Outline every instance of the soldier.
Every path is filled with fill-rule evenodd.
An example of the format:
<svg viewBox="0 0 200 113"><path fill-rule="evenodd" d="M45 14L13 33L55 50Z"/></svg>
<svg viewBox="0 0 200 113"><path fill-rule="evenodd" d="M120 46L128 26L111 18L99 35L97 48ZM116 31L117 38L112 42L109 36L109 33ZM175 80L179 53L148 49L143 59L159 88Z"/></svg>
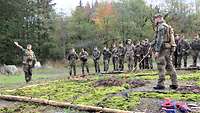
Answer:
<svg viewBox="0 0 200 113"><path fill-rule="evenodd" d="M69 62L69 71L70 77L72 74L72 70L74 74L75 77L76 75L76 61L78 60L78 56L74 48L72 48L67 57L67 59Z"/></svg>
<svg viewBox="0 0 200 113"><path fill-rule="evenodd" d="M118 64L119 60L118 53L118 49L115 44L113 44L112 55L113 69L113 71L118 71Z"/></svg>
<svg viewBox="0 0 200 113"><path fill-rule="evenodd" d="M197 67L197 59L199 55L200 49L200 40L198 35L195 37L194 38L190 45L191 47L191 52L193 60L193 65L191 66L196 67Z"/></svg>
<svg viewBox="0 0 200 113"><path fill-rule="evenodd" d="M140 66L141 68L140 69L145 69L145 60L142 60L142 59L144 59L144 57L146 54L145 53L146 51L145 49L147 49L145 48L145 41L143 40L141 41L140 61L141 61ZM148 51L148 50L147 50ZM142 61L141 60L142 60Z"/></svg>
<svg viewBox="0 0 200 113"><path fill-rule="evenodd" d="M151 60L152 59L152 56L150 52L150 48L151 47L149 42L148 39L145 39L145 42L144 42L144 54L146 56L147 55L147 57L144 58L144 67L145 69L150 69L151 66L151 69L152 69L153 65L152 65L152 60ZM147 54L148 54L148 55Z"/></svg>
<svg viewBox="0 0 200 113"><path fill-rule="evenodd" d="M96 73L100 73L100 71L99 60L101 56L101 52L99 51L97 47L95 47L93 51L93 59L95 66L95 71Z"/></svg>
<svg viewBox="0 0 200 113"><path fill-rule="evenodd" d="M88 59L89 54L87 52L83 47L82 50L79 55L80 57L82 70L82 75L86 75L84 73L84 67L86 67L87 72L89 75L89 70L87 61Z"/></svg>
<svg viewBox="0 0 200 113"><path fill-rule="evenodd" d="M170 27L172 26L167 25L164 20L162 15L161 14L157 14L154 18L155 23L156 27L156 31L154 43L152 46L154 47L155 55L154 55L157 62L158 69L159 73L159 77L157 86L155 87L154 88L154 89L159 90L165 89L164 83L165 79L165 70L169 71L170 72L170 76L172 81L172 85L170 85L170 88L173 89L177 89L178 87L177 80L177 76L175 68L173 67L172 60L172 55L175 50L176 45L175 42L173 31L174 30Z"/></svg>
<svg viewBox="0 0 200 113"><path fill-rule="evenodd" d="M178 68L181 68L181 62L183 57L184 62L184 66L186 69L187 65L187 58L189 54L190 45L189 44L184 38L184 36L182 36L179 41L177 45L177 49L178 61Z"/></svg>
<svg viewBox="0 0 200 113"><path fill-rule="evenodd" d="M133 63L134 49L134 45L132 43L131 39L129 39L127 40L126 51L126 55L128 63L128 70L131 71L133 70Z"/></svg>
<svg viewBox="0 0 200 113"><path fill-rule="evenodd" d="M138 63L141 61L141 54L142 48L139 41L138 41L136 45L135 44L134 57L134 61L135 65L134 66L136 70L137 68ZM142 68L140 63L139 66L140 70Z"/></svg>
<svg viewBox="0 0 200 113"><path fill-rule="evenodd" d="M103 60L104 66L104 70L106 73L109 69L109 64L111 56L112 53L110 52L109 48L105 47L104 46L103 55Z"/></svg>
<svg viewBox="0 0 200 113"><path fill-rule="evenodd" d="M123 71L124 69L124 62L125 54L126 52L124 46L123 48L123 43L120 43L118 49L118 53L119 57L118 55L119 59L119 71Z"/></svg>
<svg viewBox="0 0 200 113"><path fill-rule="evenodd" d="M33 51L32 50L32 45L30 44L28 44L26 49L25 49L21 46L17 43L19 42L15 42L15 45L21 49L24 53L23 60L23 70L25 74L25 77L26 83L30 82L32 78L32 69L37 61L36 57Z"/></svg>
<svg viewBox="0 0 200 113"><path fill-rule="evenodd" d="M178 66L178 54L177 47L173 55L173 60L175 68L179 67ZM176 34L175 37L175 42L177 46L178 44L178 43L180 39L180 38L179 34Z"/></svg>

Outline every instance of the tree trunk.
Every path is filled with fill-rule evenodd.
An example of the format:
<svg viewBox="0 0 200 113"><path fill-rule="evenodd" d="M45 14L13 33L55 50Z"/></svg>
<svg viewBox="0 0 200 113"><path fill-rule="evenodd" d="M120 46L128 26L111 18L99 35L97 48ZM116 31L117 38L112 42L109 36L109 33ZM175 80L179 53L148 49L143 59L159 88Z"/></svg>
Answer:
<svg viewBox="0 0 200 113"><path fill-rule="evenodd" d="M0 95L0 99L4 100L13 101L26 102L30 102L44 105L48 105L58 107L71 108L82 111L98 112L109 113L133 113L130 111L126 111L114 109L107 108L97 107L91 106L79 105L75 105L70 103L62 102L58 102L50 100L41 99L29 97L18 96L6 95Z"/></svg>

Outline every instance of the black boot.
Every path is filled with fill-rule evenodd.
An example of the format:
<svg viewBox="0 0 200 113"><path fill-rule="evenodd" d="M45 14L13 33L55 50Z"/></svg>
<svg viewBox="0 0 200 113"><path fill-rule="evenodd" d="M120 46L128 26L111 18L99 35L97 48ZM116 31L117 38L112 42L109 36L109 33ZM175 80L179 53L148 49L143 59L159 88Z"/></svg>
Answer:
<svg viewBox="0 0 200 113"><path fill-rule="evenodd" d="M170 88L176 90L178 87L178 85L170 85Z"/></svg>
<svg viewBox="0 0 200 113"><path fill-rule="evenodd" d="M158 90L164 90L166 88L163 86L158 86L158 84L155 88L154 86L153 89Z"/></svg>

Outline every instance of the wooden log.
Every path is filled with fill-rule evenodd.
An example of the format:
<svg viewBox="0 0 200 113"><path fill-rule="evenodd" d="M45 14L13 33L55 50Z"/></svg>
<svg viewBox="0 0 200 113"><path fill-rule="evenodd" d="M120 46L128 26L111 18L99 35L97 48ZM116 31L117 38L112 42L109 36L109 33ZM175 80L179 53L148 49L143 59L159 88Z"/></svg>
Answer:
<svg viewBox="0 0 200 113"><path fill-rule="evenodd" d="M48 105L56 107L71 108L81 111L87 111L96 112L111 113L132 113L134 112L121 110L115 109L106 108L100 107L89 106L83 105L77 105L65 102L58 102L51 100L42 99L29 97L20 96L6 95L0 95L0 99L3 100L12 101L27 102L35 103L44 105Z"/></svg>

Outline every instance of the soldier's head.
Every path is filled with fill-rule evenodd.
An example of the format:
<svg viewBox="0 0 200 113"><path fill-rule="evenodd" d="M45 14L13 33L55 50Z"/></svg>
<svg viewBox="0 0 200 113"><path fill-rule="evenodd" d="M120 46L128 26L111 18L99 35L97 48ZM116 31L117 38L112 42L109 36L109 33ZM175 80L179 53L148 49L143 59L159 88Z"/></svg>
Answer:
<svg viewBox="0 0 200 113"><path fill-rule="evenodd" d="M94 47L95 52L97 50L99 49L96 47Z"/></svg>
<svg viewBox="0 0 200 113"><path fill-rule="evenodd" d="M145 42L146 44L150 42L149 41L148 39L145 39Z"/></svg>
<svg viewBox="0 0 200 113"><path fill-rule="evenodd" d="M123 43L121 43L123 42L119 43L119 47L123 47Z"/></svg>
<svg viewBox="0 0 200 113"><path fill-rule="evenodd" d="M116 46L116 44L113 44L112 47L115 48Z"/></svg>
<svg viewBox="0 0 200 113"><path fill-rule="evenodd" d="M106 48L105 46L103 50L107 50L107 46Z"/></svg>
<svg viewBox="0 0 200 113"><path fill-rule="evenodd" d="M180 39L180 38L179 34L175 34L175 38L176 40Z"/></svg>
<svg viewBox="0 0 200 113"><path fill-rule="evenodd" d="M30 44L28 44L27 47L28 50L31 50L32 49L32 45Z"/></svg>
<svg viewBox="0 0 200 113"><path fill-rule="evenodd" d="M71 52L75 52L75 49L73 48L71 48Z"/></svg>
<svg viewBox="0 0 200 113"><path fill-rule="evenodd" d="M127 41L127 44L131 44L132 42L131 38L130 40L129 38Z"/></svg>
<svg viewBox="0 0 200 113"><path fill-rule="evenodd" d="M86 50L83 48L80 50L83 52Z"/></svg>
<svg viewBox="0 0 200 113"><path fill-rule="evenodd" d="M163 16L161 16L163 15L159 13L154 16L154 22L156 26L157 24L163 22L164 20Z"/></svg>

